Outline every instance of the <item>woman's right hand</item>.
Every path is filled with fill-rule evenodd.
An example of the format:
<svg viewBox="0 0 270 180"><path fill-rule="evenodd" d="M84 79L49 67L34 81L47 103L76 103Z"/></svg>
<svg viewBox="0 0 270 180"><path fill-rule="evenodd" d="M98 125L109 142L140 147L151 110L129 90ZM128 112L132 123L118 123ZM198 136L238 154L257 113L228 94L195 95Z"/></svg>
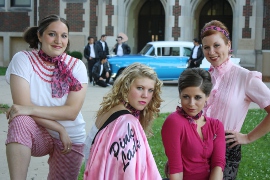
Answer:
<svg viewBox="0 0 270 180"><path fill-rule="evenodd" d="M8 118L9 120L8 125L13 119L14 118L19 115L31 115L32 107L30 106L26 106L13 104L8 110L6 113L7 120Z"/></svg>
<svg viewBox="0 0 270 180"><path fill-rule="evenodd" d="M63 145L63 150L61 152L64 154L71 152L72 148L72 143L70 138L65 129L63 129L63 130L59 132L60 139Z"/></svg>

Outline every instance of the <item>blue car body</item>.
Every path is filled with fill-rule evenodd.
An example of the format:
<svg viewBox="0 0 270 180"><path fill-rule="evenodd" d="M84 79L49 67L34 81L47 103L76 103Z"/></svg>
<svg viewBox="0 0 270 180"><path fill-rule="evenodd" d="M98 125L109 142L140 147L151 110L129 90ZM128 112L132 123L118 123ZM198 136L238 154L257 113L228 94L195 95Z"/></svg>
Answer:
<svg viewBox="0 0 270 180"><path fill-rule="evenodd" d="M156 41L154 42L150 42L146 44L146 45L139 54L133 55L116 56L112 55L108 56L108 62L109 62L112 74L112 79L115 80L119 74L121 74L122 70L131 64L137 62L144 64L154 69L158 76L159 80L177 80L182 72L187 68L188 62L193 46L194 46L192 42L182 41ZM210 68L210 63L204 58L200 67L207 70ZM239 65L240 58L238 62Z"/></svg>

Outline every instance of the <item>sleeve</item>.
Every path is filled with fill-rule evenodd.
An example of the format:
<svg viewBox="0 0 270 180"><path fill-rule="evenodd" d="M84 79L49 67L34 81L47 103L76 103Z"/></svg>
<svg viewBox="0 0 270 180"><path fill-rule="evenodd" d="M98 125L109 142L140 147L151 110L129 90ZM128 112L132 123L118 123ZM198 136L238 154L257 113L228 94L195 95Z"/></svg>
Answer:
<svg viewBox="0 0 270 180"><path fill-rule="evenodd" d="M109 49L107 43L105 41L105 47L106 55L109 55Z"/></svg>
<svg viewBox="0 0 270 180"><path fill-rule="evenodd" d="M204 59L204 56L201 45L200 46L198 50L199 52L199 59L197 60L199 64L201 64L203 59Z"/></svg>
<svg viewBox="0 0 270 180"><path fill-rule="evenodd" d="M163 125L162 128L161 132L163 145L165 150L165 153L168 159L169 168L170 174L173 174L183 172L183 168L181 151L180 140L180 132L179 128L180 126L179 121L180 123L179 118L177 118L176 114L172 114L168 116Z"/></svg>
<svg viewBox="0 0 270 180"><path fill-rule="evenodd" d="M8 84L10 84L10 75L13 74L23 78L30 83L30 80L31 74L33 71L33 69L30 61L28 57L25 53L21 51L21 52L16 53L13 57L7 69L5 77Z"/></svg>
<svg viewBox="0 0 270 180"><path fill-rule="evenodd" d="M89 59L88 46L87 44L84 49L84 57L88 60Z"/></svg>
<svg viewBox="0 0 270 180"><path fill-rule="evenodd" d="M113 51L115 54L116 56L117 52L118 44L117 44L113 47L115 47L113 50Z"/></svg>
<svg viewBox="0 0 270 180"><path fill-rule="evenodd" d="M251 101L259 105L261 107L259 108L264 108L270 105L270 91L268 87L262 82L262 74L259 72L254 71L250 71L247 76L245 85L245 89L246 95L250 100Z"/></svg>
<svg viewBox="0 0 270 180"><path fill-rule="evenodd" d="M78 60L74 69L73 70L73 76L81 83L86 83L86 84L88 83L88 79L86 67L84 63L82 62L84 61Z"/></svg>
<svg viewBox="0 0 270 180"><path fill-rule="evenodd" d="M213 150L211 158L211 169L218 166L222 168L222 172L224 170L225 164L226 163L225 156L226 150L225 133L223 124L219 120L213 119L212 120L212 125L216 127L214 127L215 130L213 146Z"/></svg>
<svg viewBox="0 0 270 180"><path fill-rule="evenodd" d="M127 54L130 54L131 52L131 50L129 46L127 45L129 44L126 44L126 48Z"/></svg>

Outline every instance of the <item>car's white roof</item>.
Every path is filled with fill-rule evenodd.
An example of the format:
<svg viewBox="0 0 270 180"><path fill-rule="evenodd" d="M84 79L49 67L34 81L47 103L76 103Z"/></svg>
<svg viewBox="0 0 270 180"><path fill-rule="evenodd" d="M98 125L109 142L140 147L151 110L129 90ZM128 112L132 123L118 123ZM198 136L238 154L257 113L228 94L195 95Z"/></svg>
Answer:
<svg viewBox="0 0 270 180"><path fill-rule="evenodd" d="M160 47L160 46L164 47L175 46L183 46L192 47L194 46L193 42L185 41L152 41L154 42L149 42L146 44L150 44L156 47Z"/></svg>

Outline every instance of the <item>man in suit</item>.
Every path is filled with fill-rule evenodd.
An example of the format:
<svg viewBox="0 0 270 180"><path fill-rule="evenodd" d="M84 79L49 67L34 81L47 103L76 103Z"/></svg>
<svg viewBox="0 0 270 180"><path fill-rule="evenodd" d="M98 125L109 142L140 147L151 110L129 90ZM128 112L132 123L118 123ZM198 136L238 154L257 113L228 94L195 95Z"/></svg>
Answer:
<svg viewBox="0 0 270 180"><path fill-rule="evenodd" d="M130 48L127 44L122 42L123 38L120 36L118 36L116 40L117 42L118 43L114 46L113 51L117 56L122 56L128 54L130 54L131 51Z"/></svg>
<svg viewBox="0 0 270 180"><path fill-rule="evenodd" d="M188 68L200 67L200 63L201 65L203 58L204 60L204 56L201 45L199 44L199 40L196 38L193 39L194 46L191 53L189 60L189 64Z"/></svg>
<svg viewBox="0 0 270 180"><path fill-rule="evenodd" d="M102 56L101 56L99 61L95 63L95 64L92 71L93 77L96 84L102 87L106 87L111 85L109 84L110 78L110 73L107 64L107 57L108 56L104 55Z"/></svg>
<svg viewBox="0 0 270 180"><path fill-rule="evenodd" d="M84 51L84 57L86 58L88 65L88 70L89 80L91 84L93 81L92 74L92 70L95 63L98 62L99 58L99 55L97 51L97 47L94 42L94 38L90 36L88 38L88 44L85 46Z"/></svg>

